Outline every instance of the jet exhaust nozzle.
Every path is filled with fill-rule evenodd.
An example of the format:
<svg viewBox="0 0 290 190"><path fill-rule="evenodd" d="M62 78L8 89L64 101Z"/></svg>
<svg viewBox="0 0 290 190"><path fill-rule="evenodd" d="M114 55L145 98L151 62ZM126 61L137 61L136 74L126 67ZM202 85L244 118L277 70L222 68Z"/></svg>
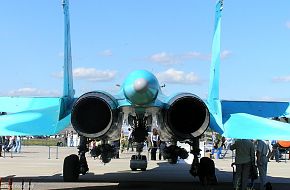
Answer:
<svg viewBox="0 0 290 190"><path fill-rule="evenodd" d="M90 92L85 94L78 98L73 107L72 112L71 118L71 122L75 130L81 135L88 137L95 137L93 138L108 136L111 129L117 123L118 117L117 104L115 99L110 95L103 92Z"/></svg>
<svg viewBox="0 0 290 190"><path fill-rule="evenodd" d="M184 140L189 139L200 136L205 132L209 125L210 121L210 116L209 111L205 103L198 96L191 94L179 94L171 99L168 103L168 106L165 112L165 116L164 118L166 125L169 130L177 140Z"/></svg>

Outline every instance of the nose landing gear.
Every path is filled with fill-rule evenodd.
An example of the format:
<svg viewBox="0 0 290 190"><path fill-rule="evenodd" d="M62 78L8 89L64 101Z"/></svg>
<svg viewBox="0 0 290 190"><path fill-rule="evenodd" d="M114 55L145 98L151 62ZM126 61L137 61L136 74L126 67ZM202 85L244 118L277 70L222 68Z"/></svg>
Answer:
<svg viewBox="0 0 290 190"><path fill-rule="evenodd" d="M132 171L136 171L137 169L141 169L142 171L146 171L147 167L147 159L145 155L141 155L142 151L143 151L144 143L145 140L148 135L148 129L146 121L147 121L147 118L142 115L138 115L135 117L133 117L133 130L132 135L134 140L137 144L136 151L137 151L137 155L132 155L130 162L130 167Z"/></svg>

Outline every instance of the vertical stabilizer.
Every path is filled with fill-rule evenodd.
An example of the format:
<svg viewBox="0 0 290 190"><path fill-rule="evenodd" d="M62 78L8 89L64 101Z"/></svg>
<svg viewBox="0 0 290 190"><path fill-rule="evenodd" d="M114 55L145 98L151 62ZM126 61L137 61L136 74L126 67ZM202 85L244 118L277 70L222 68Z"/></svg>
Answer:
<svg viewBox="0 0 290 190"><path fill-rule="evenodd" d="M217 100L219 99L219 85L220 65L220 45L221 25L221 14L223 7L223 0L218 0L216 6L214 33L212 47L212 55L211 62L210 75L209 92L208 97L208 101Z"/></svg>
<svg viewBox="0 0 290 190"><path fill-rule="evenodd" d="M73 82L72 67L71 45L70 32L70 27L69 8L69 0L63 0L62 2L64 14L64 69L63 67L64 73L64 80L63 93L63 97L64 97L71 100L74 96Z"/></svg>
<svg viewBox="0 0 290 190"><path fill-rule="evenodd" d="M220 66L220 46L221 24L221 14L223 7L223 0L217 0L215 12L215 16L214 33L212 45L212 53L211 64L210 73L209 92L207 101L211 115L211 128L218 132L222 134L224 130L223 131L222 116L221 103L219 99L219 88Z"/></svg>

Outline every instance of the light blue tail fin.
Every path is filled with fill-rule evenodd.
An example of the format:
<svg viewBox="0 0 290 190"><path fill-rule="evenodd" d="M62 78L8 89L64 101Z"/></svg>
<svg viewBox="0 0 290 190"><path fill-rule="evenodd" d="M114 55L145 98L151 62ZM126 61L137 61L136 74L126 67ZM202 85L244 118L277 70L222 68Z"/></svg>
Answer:
<svg viewBox="0 0 290 190"><path fill-rule="evenodd" d="M223 0L218 0L216 4L215 15L214 36L213 35L212 52L211 64L210 73L209 92L207 102L210 110L213 123L211 123L211 127L216 131L222 133L223 129L222 128L222 121L221 104L219 98L219 86L220 64L220 46L221 24L221 14L223 7Z"/></svg>
<svg viewBox="0 0 290 190"><path fill-rule="evenodd" d="M63 0L62 6L63 4L64 18L64 81L63 96L73 98L74 96L73 82L72 67L71 45L70 31L70 27L69 8L69 1L67 0Z"/></svg>
<svg viewBox="0 0 290 190"><path fill-rule="evenodd" d="M222 0L218 0L216 7L215 21L214 32L212 47L212 56L211 61L210 78L209 89L208 100L210 101L219 99L219 85L220 65L220 45L221 25L221 13L223 6Z"/></svg>
<svg viewBox="0 0 290 190"><path fill-rule="evenodd" d="M64 69L63 88L63 95L64 105L63 109L64 115L67 115L71 108L75 92L73 88L73 83L72 64L71 46L70 27L69 7L69 1L67 0L63 0L62 2L64 14L64 64L63 71Z"/></svg>

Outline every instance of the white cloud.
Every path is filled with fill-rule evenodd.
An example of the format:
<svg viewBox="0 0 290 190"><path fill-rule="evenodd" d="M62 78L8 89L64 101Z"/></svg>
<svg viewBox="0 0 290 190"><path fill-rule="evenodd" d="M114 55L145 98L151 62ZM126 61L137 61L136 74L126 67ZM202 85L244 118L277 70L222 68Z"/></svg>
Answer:
<svg viewBox="0 0 290 190"><path fill-rule="evenodd" d="M211 59L211 55L210 54L206 54L199 52L194 51L190 52L184 53L182 57L185 59L196 59L208 61Z"/></svg>
<svg viewBox="0 0 290 190"><path fill-rule="evenodd" d="M149 59L150 61L163 64L166 65L174 64L178 63L178 60L176 56L169 54L165 52L159 52L161 53L157 53L150 56Z"/></svg>
<svg viewBox="0 0 290 190"><path fill-rule="evenodd" d="M77 68L73 69L73 77L76 79L80 79L92 81L110 81L114 79L117 73L117 71L107 70L97 70L94 68L89 68L79 67L81 68ZM52 76L58 78L63 78L63 72L58 72L60 73L53 73Z"/></svg>
<svg viewBox="0 0 290 190"><path fill-rule="evenodd" d="M290 76L279 76L281 77L277 77L273 78L273 81L276 82L290 82Z"/></svg>
<svg viewBox="0 0 290 190"><path fill-rule="evenodd" d="M109 57L113 55L112 51L109 49L99 52L99 55L107 57Z"/></svg>
<svg viewBox="0 0 290 190"><path fill-rule="evenodd" d="M211 54L207 54L195 51L193 51L191 52L185 53L182 57L186 59L197 59L206 61L210 61L211 59ZM221 59L225 59L229 57L231 55L231 51L227 50L223 50L220 54Z"/></svg>
<svg viewBox="0 0 290 190"><path fill-rule="evenodd" d="M191 59L196 59L206 61L210 61L211 59L211 54L207 54L195 51L191 51L193 52L189 52L178 55L170 54L166 52L162 52L151 55L149 58L150 61L163 64L165 65L169 65L181 63L186 60ZM231 51L227 50L223 50L220 55L221 59L225 59L227 58L231 55Z"/></svg>
<svg viewBox="0 0 290 190"><path fill-rule="evenodd" d="M290 21L287 21L286 24L286 26L289 30L290 28Z"/></svg>
<svg viewBox="0 0 290 190"><path fill-rule="evenodd" d="M156 74L157 77L160 82L170 83L183 84L200 84L201 82L201 81L197 75L192 72L186 73L183 71L179 71L172 68L171 68L163 72L161 72Z"/></svg>
<svg viewBox="0 0 290 190"><path fill-rule="evenodd" d="M86 79L92 81L109 81L115 78L117 72L116 71L106 70L100 71L102 70L97 70L94 68L77 68L73 70L73 76L77 79Z"/></svg>
<svg viewBox="0 0 290 190"><path fill-rule="evenodd" d="M225 59L229 57L232 53L232 52L228 50L224 50L222 51L220 57L221 55L221 59Z"/></svg>
<svg viewBox="0 0 290 190"><path fill-rule="evenodd" d="M50 91L38 89L36 88L25 87L23 88L22 88L14 90L9 91L6 95L9 96L47 96L51 97L51 96L55 97L56 96L60 96L60 92L56 91Z"/></svg>

